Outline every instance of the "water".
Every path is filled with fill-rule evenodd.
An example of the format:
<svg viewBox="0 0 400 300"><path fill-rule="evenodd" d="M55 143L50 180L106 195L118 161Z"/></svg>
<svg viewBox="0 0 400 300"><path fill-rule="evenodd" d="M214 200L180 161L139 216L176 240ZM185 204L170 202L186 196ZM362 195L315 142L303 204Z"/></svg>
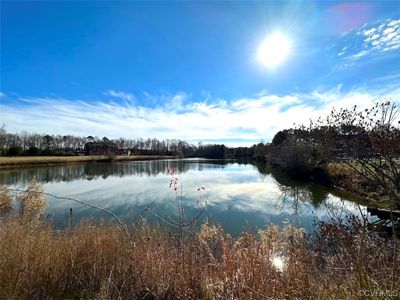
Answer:
<svg viewBox="0 0 400 300"><path fill-rule="evenodd" d="M111 210L127 223L135 222L140 216L144 216L149 222L162 222L159 218L148 212L143 212L147 208L166 219L177 219L179 215L174 191L168 187L172 176L168 174L168 169L176 167L178 180L178 196L183 198L185 218L190 221L201 213L197 223L205 222L206 217L210 223L220 224L230 234L235 235L244 230L257 230L271 223L282 225L289 222L298 227L305 227L308 231L312 230L313 223L316 219L325 220L331 217L352 213L359 214L359 208L354 201L318 185L291 180L286 176L264 166L232 161L195 159L138 161L106 163L87 163L71 165L21 168L0 170L0 184L24 187L34 178L43 184L45 192L57 195L70 197L93 203ZM62 228L68 224L70 207L73 212L73 222L77 223L82 218L111 221L112 217L102 212L71 201L56 199L49 196L46 215L52 219L56 227ZM198 187L206 188L200 194ZM366 207L360 206L361 210L365 211Z"/></svg>

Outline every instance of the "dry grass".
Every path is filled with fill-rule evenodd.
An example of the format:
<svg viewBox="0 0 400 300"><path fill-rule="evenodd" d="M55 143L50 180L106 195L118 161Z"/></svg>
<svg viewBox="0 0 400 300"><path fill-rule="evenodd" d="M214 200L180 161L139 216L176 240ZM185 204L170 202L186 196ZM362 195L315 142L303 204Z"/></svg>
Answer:
<svg viewBox="0 0 400 300"><path fill-rule="evenodd" d="M12 195L10 191L8 190L6 186L0 186L0 216L4 214L8 214L12 209Z"/></svg>
<svg viewBox="0 0 400 300"><path fill-rule="evenodd" d="M59 164L76 163L94 161L107 161L111 158L107 156L23 156L19 157L0 157L0 167L11 167L33 165L46 165ZM134 156L117 156L113 157L113 160L120 161L141 160L145 160L162 159L175 158L172 156L148 155L136 155Z"/></svg>
<svg viewBox="0 0 400 300"><path fill-rule="evenodd" d="M27 222L21 219L21 209L0 217L0 299L52 299L57 298L122 299L351 299L358 298L360 291L389 291L400 294L400 276L400 255L394 254L392 241L381 239L370 233L353 218L346 223L319 223L315 234L308 238L303 230L291 227L279 228L273 225L257 233L243 233L238 239L233 239L220 228L204 224L197 233L187 233L180 239L165 228L147 225L145 221L130 227L128 235L115 225L83 223L66 231L55 231L45 221ZM27 193L20 195L26 200L22 205L29 202L42 203ZM29 188L37 192L38 188L33 182Z"/></svg>
<svg viewBox="0 0 400 300"><path fill-rule="evenodd" d="M387 199L388 195L387 191L382 189L382 187L378 184L374 178L368 178L367 174L361 175L362 171L362 166L355 163L353 167L351 167L345 163L329 163L326 169L332 181L333 185L341 188L355 195L359 195L369 202L372 206L380 206L383 208L390 208L390 199ZM357 169L356 171L354 167Z"/></svg>
<svg viewBox="0 0 400 300"><path fill-rule="evenodd" d="M326 242L313 247L300 230L290 227L280 230L272 226L256 235L244 234L238 239L234 240L216 228L204 226L198 235L186 236L181 242L164 230L141 224L131 229L131 238L126 237L114 226L83 224L65 232L55 232L45 225L30 227L16 220L3 220L0 228L0 299L85 298L111 299L124 298L133 299L236 299L296 299L314 298L325 299L347 299L356 298L360 290L388 290L400 292L400 272L397 268L392 278L393 262L390 246L369 236L349 235L339 227L324 227L324 237L316 242ZM280 254L284 259L283 266L272 264ZM342 235L341 240L335 235Z"/></svg>
<svg viewBox="0 0 400 300"><path fill-rule="evenodd" d="M355 192L359 186L362 179L355 170L351 168L347 165L343 163L329 163L326 168L329 175L332 179L335 185L337 185L349 191Z"/></svg>

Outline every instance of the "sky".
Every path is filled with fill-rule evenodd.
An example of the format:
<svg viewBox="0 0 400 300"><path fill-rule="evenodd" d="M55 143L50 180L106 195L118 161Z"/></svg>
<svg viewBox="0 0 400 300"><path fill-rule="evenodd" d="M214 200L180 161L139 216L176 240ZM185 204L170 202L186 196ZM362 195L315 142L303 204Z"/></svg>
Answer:
<svg viewBox="0 0 400 300"><path fill-rule="evenodd" d="M137 138L182 139L192 142L221 143L246 146L263 141L270 141L276 132L327 114L333 107L337 108L354 106L365 107L385 98L400 103L400 3L396 1L339 2L321 1L203 2L111 1L1 1L0 121L10 133L23 131L54 134L87 136ZM262 64L258 58L259 49L265 40L278 31L290 42L290 51L282 63L272 68Z"/></svg>

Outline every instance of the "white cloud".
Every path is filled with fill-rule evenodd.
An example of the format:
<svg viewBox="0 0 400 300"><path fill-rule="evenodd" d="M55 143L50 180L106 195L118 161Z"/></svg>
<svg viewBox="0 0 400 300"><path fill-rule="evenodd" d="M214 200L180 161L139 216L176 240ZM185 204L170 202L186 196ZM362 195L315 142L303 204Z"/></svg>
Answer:
<svg viewBox="0 0 400 300"><path fill-rule="evenodd" d="M368 54L369 52L367 50L363 50L357 53L352 56L353 59L357 59Z"/></svg>
<svg viewBox="0 0 400 300"><path fill-rule="evenodd" d="M374 28L370 28L372 29L365 30L363 33L365 36L371 35L378 29Z"/></svg>
<svg viewBox="0 0 400 300"><path fill-rule="evenodd" d="M383 92L376 91L372 94L361 90L344 93L338 88L324 91L316 90L306 94L299 94L277 95L262 93L253 97L230 100L212 99L208 98L204 101L195 101L188 104L183 103L186 94L180 93L170 96L160 96L164 101L163 105L158 105L151 107L143 106L130 102L124 102L120 104L112 102L88 102L48 98L19 98L11 103L1 104L2 120L10 131L24 131L58 134L71 134L83 136L92 135L114 137L139 138L156 137L161 139L170 138L177 138L191 141L208 140L232 140L232 144L237 145L240 139L249 140L271 139L278 130L291 127L295 124L308 123L309 119L327 115L333 106L337 108L357 105L361 107L369 106L377 100L385 96L391 96L396 100L400 98L400 88L388 95Z"/></svg>
<svg viewBox="0 0 400 300"><path fill-rule="evenodd" d="M353 60L358 60L358 59L371 53L381 53L400 49L400 19L394 20L389 19L383 22L375 27L364 27L359 31L357 33L358 36L363 36L362 44L361 47L362 49L353 54L348 57ZM343 51L338 54L343 55Z"/></svg>
<svg viewBox="0 0 400 300"><path fill-rule="evenodd" d="M0 98L2 98L6 96L6 94L0 91Z"/></svg>
<svg viewBox="0 0 400 300"><path fill-rule="evenodd" d="M121 99L125 101L133 101L135 98L133 94L129 93L122 92L118 92L113 90L108 90L103 93L104 95L112 97Z"/></svg>

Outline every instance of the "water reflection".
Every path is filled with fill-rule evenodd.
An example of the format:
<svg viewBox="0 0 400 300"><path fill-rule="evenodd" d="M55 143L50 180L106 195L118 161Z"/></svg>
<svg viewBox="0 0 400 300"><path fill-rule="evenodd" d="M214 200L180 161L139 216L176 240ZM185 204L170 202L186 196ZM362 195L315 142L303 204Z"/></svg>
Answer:
<svg viewBox="0 0 400 300"><path fill-rule="evenodd" d="M44 183L51 182L66 182L78 180L93 180L99 178L105 179L109 177L140 176L156 176L160 174L167 174L168 168L176 168L179 173L183 173L189 170L203 171L205 168L210 169L221 169L231 161L223 160L210 160L188 159L180 160L163 160L122 162L110 163L99 163L93 162L78 164L62 165L6 169L0 170L0 184L11 185L17 184L26 185L34 178L40 182Z"/></svg>
<svg viewBox="0 0 400 300"><path fill-rule="evenodd" d="M283 173L269 167L262 163L257 163L256 161L255 165L260 173L267 176L270 175L276 180L278 187L281 192L281 196L277 200L277 207L291 206L296 214L300 213L301 205L302 202L310 202L316 209L329 198L329 193L327 189L322 186L308 182L304 182L297 180L292 179Z"/></svg>
<svg viewBox="0 0 400 300"><path fill-rule="evenodd" d="M53 194L71 197L91 202L110 209L127 222L134 222L145 208L150 206L158 215L176 217L177 211L173 192L168 188L170 177L166 171L170 168L176 168L182 185L182 197L185 207L185 215L189 218L198 214L197 202L199 195L197 188L203 185L206 189L202 197L208 199L207 211L203 217L214 223L221 224L228 232L235 234L245 229L254 230L270 223L281 224L288 222L311 229L315 218L327 218L331 212L344 209L348 212L359 212L354 203L342 199L321 186L295 181L280 173L268 168L261 164L250 164L246 162L237 162L217 160L190 160L168 160L108 163L91 163L71 165L0 170L0 183L10 185L25 185L34 178L44 184L45 191ZM68 223L69 209L72 208L75 222L82 218L102 218L109 220L108 216L92 209L72 202L48 198L48 214L52 215L57 225L61 227ZM151 221L157 221L155 217L149 214L145 216Z"/></svg>

